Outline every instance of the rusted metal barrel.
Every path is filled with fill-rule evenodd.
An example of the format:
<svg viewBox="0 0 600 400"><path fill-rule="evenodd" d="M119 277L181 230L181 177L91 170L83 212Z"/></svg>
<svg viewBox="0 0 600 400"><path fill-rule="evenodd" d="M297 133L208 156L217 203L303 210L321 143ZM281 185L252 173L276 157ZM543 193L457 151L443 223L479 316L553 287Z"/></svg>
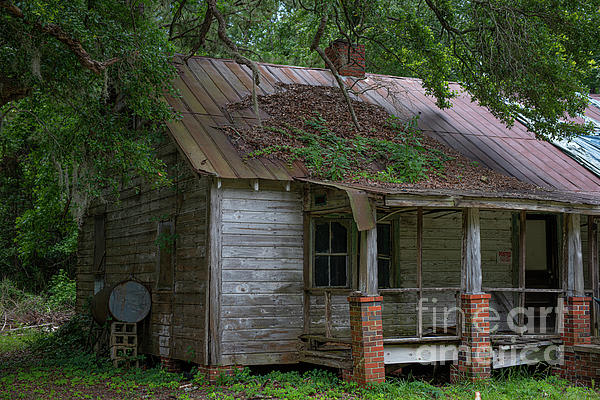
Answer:
<svg viewBox="0 0 600 400"><path fill-rule="evenodd" d="M91 303L92 314L95 320L100 324L104 324L107 320L109 315L116 321L131 323L136 323L142 320L149 314L151 305L151 297L147 288L138 282L130 280L109 287L105 287L94 296Z"/></svg>
<svg viewBox="0 0 600 400"><path fill-rule="evenodd" d="M94 319L98 324L103 325L107 320L109 315L108 312L108 304L109 298L113 288L113 286L106 286L95 294L91 301L91 312Z"/></svg>

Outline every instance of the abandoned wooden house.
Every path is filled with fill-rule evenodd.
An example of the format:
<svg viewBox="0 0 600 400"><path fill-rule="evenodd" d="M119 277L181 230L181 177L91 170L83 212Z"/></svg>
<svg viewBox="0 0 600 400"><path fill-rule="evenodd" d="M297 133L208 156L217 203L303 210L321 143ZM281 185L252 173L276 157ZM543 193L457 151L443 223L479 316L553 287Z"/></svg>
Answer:
<svg viewBox="0 0 600 400"><path fill-rule="evenodd" d="M250 95L252 87L250 70L229 60L194 57L176 64L179 75L175 83L182 96L166 98L182 118L168 123L169 138L159 151L175 181L173 187L153 190L139 178L122 188L119 202L91 206L80 234L77 296L80 307L100 288L128 280L142 282L151 294L151 314L138 324L140 352L158 357L168 366L178 360L196 363L213 376L240 366L305 363L341 368L345 377L361 383L384 380L386 365L452 362L452 379L489 377L492 369L543 361L556 364L556 371L568 379L591 382L600 366L600 347L596 345L598 308L590 299L598 293L598 245L596 216L600 215L600 178L549 143L537 140L519 121L510 130L463 93L454 99L452 109L439 110L416 79L373 75L337 65L346 82L362 90L355 99L380 106L393 115L419 114L419 130L484 167L543 189L514 191L489 191L470 187L433 188L358 184L310 179L303 163L244 156L233 145L220 127L246 127L257 123L252 109L228 110L226 106ZM264 96L276 92L280 83L335 87L333 75L325 69L259 64L262 79L257 91ZM600 111L590 107L588 117L600 119Z"/></svg>

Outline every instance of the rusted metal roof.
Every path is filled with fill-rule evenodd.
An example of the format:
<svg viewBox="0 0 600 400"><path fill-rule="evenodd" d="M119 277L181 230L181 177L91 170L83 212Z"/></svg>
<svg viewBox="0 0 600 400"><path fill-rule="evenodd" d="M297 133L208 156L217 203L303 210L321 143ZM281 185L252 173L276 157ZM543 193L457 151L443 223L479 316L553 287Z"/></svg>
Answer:
<svg viewBox="0 0 600 400"><path fill-rule="evenodd" d="M419 116L418 125L423 132L485 166L491 169L541 187L570 192L600 194L600 178L581 165L550 143L537 140L518 120L511 129L495 118L486 108L479 106L455 83L450 88L460 93L453 101L453 108L441 111L435 104L435 99L427 95L418 79L367 74L366 79L356 82L355 88L367 91L359 95L360 100L383 106L388 112L401 117ZM258 122L250 110L226 111L226 104L237 102L251 94L251 70L230 60L201 57L192 57L185 63L180 60L175 62L179 75L174 85L181 93L180 97L166 97L170 105L182 115L182 119L167 123L170 131L196 171L224 178L246 178L278 180L289 180L307 176L307 171L299 161L293 164L265 159L245 159L237 152L221 128L228 126L242 128ZM274 93L279 83L291 83L321 86L336 86L329 70L258 63L262 74L258 95ZM591 109L586 112L595 117L599 110ZM356 78L345 78L350 85ZM262 118L269 117L263 113Z"/></svg>

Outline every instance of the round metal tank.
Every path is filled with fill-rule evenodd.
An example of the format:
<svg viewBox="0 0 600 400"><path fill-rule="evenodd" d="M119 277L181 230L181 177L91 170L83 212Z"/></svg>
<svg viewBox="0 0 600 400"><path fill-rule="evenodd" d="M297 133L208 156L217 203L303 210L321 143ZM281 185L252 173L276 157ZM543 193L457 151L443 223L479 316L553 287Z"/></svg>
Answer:
<svg viewBox="0 0 600 400"><path fill-rule="evenodd" d="M106 286L95 294L91 301L91 312L94 319L98 324L103 325L107 322L108 316L108 304L111 292L112 292L113 286Z"/></svg>
<svg viewBox="0 0 600 400"><path fill-rule="evenodd" d="M113 319L121 322L136 323L144 319L149 313L151 305L151 296L147 288L138 282L134 281L125 281L112 286L106 286L93 296L91 303L91 310L93 318L101 325L105 324L110 314Z"/></svg>
<svg viewBox="0 0 600 400"><path fill-rule="evenodd" d="M138 282L134 281L125 281L114 286L111 292L108 303L108 309L111 315L118 321L130 323L136 323L144 319L150 311L151 303L151 297L147 288Z"/></svg>

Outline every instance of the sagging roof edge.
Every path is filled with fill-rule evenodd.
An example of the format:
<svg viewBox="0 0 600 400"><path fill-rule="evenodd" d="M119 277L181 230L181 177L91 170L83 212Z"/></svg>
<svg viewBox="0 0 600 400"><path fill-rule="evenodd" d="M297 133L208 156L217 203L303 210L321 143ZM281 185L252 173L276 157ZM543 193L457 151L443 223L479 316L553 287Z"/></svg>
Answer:
<svg viewBox="0 0 600 400"><path fill-rule="evenodd" d="M502 196L478 196L463 194L442 195L438 194L430 194L425 191L418 193L383 193L381 188L375 188L371 191L367 188L358 189L341 183L327 182L309 179L297 178L296 180L322 186L333 187L346 192L349 197L354 219L360 231L371 229L376 225L372 204L368 197L377 196L383 198L383 206L390 207L421 207L474 208L521 211L544 212L575 213L589 215L600 215L600 203L590 204L583 202L574 202L569 200L529 198L525 197L521 198Z"/></svg>
<svg viewBox="0 0 600 400"><path fill-rule="evenodd" d="M376 216L374 213L374 209L371 205L371 201L367 192L365 191L347 187L343 185L331 184L324 185L329 186L345 191L348 196L350 202L353 218L357 226L358 231L366 231L376 227Z"/></svg>
<svg viewBox="0 0 600 400"><path fill-rule="evenodd" d="M383 198L383 207L418 207L475 208L520 211L545 212L574 213L600 216L600 203L596 204L576 203L567 200L518 198L486 196L475 196L463 194L443 195L426 193L426 191L419 193L383 193L381 188L375 188L371 191L367 188L359 189L340 183L320 181L306 178L295 178L295 181L333 188L344 191L348 195L353 217L359 231L364 231L372 229L376 226L376 217L374 210L373 197Z"/></svg>
<svg viewBox="0 0 600 400"><path fill-rule="evenodd" d="M481 198L464 196L449 196L445 198L430 198L424 195L410 195L411 196L386 195L384 204L389 207L436 207L459 208L470 208L493 209L511 211L547 212L564 213L574 213L588 215L595 215L600 216L600 206L584 204L557 201L553 200L540 200L505 198ZM421 199L415 199L419 196L421 196Z"/></svg>

